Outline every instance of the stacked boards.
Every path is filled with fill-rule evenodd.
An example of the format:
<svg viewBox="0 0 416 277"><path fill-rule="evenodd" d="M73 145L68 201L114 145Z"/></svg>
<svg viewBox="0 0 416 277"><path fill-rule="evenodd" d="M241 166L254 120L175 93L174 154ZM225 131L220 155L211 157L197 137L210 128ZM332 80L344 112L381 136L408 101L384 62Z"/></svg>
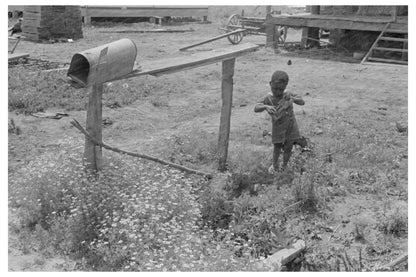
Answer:
<svg viewBox="0 0 416 277"><path fill-rule="evenodd" d="M22 27L23 36L28 40L36 41L60 39L71 39L75 40L83 37L82 30L82 20L80 6L24 6L23 13L24 19Z"/></svg>

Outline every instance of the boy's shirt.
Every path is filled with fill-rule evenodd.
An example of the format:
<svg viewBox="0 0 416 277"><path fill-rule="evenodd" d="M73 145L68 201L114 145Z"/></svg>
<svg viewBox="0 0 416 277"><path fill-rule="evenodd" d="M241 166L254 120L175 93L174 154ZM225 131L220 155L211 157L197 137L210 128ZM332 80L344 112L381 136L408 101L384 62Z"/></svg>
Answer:
<svg viewBox="0 0 416 277"><path fill-rule="evenodd" d="M265 96L258 102L267 105L271 105L276 107L277 112L272 117L272 143L283 143L288 140L295 140L300 138L299 130L293 110L293 104L284 99L288 96L292 96L297 97L297 95L289 92L285 92L282 99L278 100L271 92Z"/></svg>

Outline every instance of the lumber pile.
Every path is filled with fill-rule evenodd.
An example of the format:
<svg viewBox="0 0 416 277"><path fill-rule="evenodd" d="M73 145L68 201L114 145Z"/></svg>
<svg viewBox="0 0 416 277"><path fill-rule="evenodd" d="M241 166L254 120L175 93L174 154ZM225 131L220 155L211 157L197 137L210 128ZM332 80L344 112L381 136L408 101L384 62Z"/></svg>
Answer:
<svg viewBox="0 0 416 277"><path fill-rule="evenodd" d="M27 40L38 41L60 39L71 39L75 40L83 37L82 30L82 20L80 6L24 6L24 21L22 27L23 36L25 36Z"/></svg>

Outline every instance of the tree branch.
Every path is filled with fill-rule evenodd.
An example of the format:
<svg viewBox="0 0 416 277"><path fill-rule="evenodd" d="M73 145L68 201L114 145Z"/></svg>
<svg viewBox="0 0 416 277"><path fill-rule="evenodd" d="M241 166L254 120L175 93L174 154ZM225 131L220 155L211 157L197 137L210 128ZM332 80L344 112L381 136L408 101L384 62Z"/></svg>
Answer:
<svg viewBox="0 0 416 277"><path fill-rule="evenodd" d="M209 179L211 180L212 176L211 174L192 169L173 163L164 160L151 156L143 154L130 152L116 148L116 147L109 146L103 143L98 141L89 134L81 125L77 120L73 119L70 123L86 136L89 140L96 144L101 146L106 149L116 152L129 155L131 156L149 160L173 167L186 172L204 176Z"/></svg>

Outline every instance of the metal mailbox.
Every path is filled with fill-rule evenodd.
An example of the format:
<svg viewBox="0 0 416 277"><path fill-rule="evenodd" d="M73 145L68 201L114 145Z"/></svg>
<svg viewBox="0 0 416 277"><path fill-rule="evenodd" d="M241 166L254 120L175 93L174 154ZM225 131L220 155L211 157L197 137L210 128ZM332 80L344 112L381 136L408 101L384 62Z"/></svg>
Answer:
<svg viewBox="0 0 416 277"><path fill-rule="evenodd" d="M137 47L133 41L126 38L74 54L68 71L67 76L75 82L83 87L87 87L92 85L117 79L131 72L134 66L137 54Z"/></svg>

